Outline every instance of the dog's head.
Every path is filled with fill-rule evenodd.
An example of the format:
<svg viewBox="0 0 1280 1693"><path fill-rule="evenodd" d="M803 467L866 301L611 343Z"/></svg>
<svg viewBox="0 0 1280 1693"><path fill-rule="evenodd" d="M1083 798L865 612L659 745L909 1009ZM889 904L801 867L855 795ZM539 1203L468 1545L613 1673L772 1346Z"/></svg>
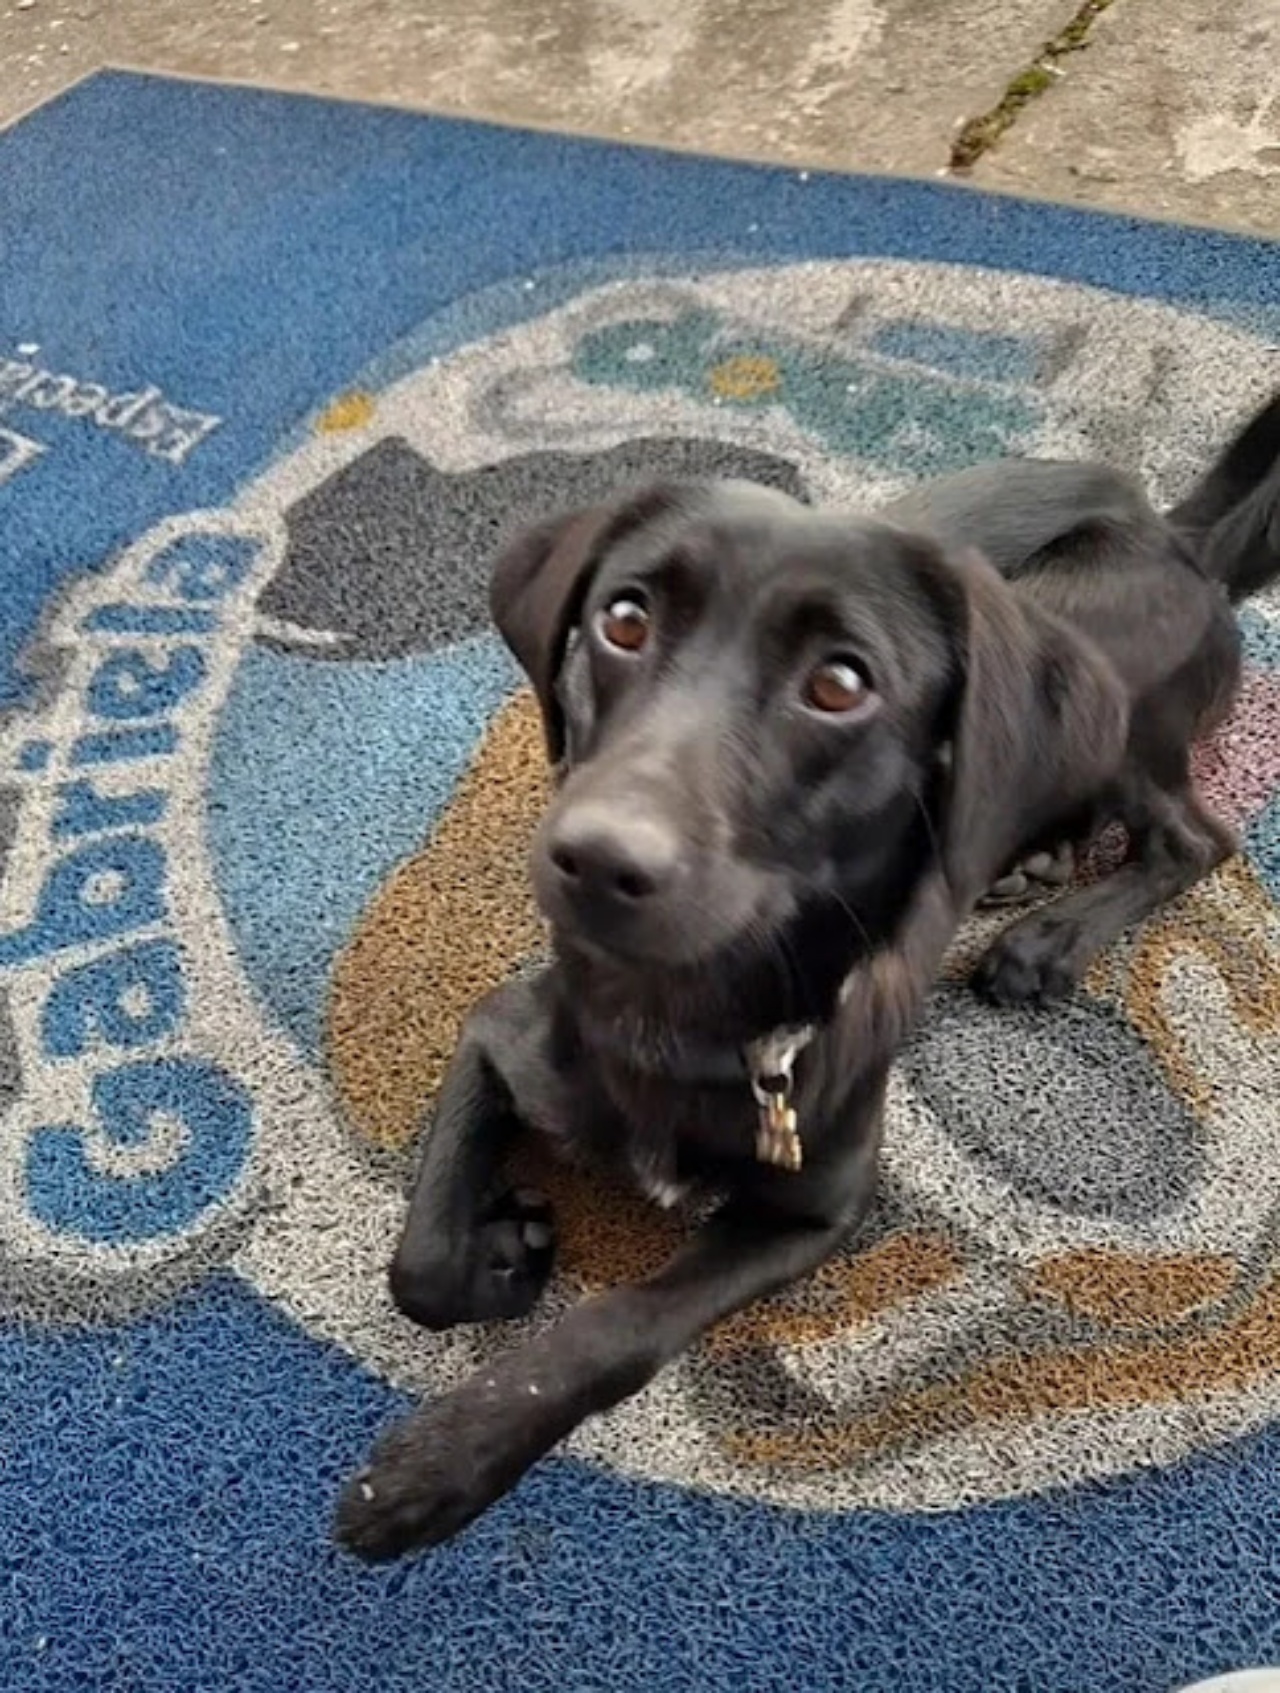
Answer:
<svg viewBox="0 0 1280 1693"><path fill-rule="evenodd" d="M496 623L533 684L562 781L534 846L536 895L563 945L641 966L703 966L744 947L786 955L800 931L839 968L890 939L907 895L927 864L939 863L962 912L1022 844L1116 764L1124 738L1124 706L1107 665L1064 626L1026 607L978 556L946 557L934 541L880 523L810 510L786 496L742 483L656 487L537 527L517 539L498 562L491 596Z"/></svg>

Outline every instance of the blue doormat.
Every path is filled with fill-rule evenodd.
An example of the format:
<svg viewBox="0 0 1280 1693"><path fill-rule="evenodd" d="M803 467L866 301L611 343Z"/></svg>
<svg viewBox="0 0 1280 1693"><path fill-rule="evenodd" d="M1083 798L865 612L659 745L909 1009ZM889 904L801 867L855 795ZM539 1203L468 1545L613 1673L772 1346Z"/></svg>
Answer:
<svg viewBox="0 0 1280 1693"><path fill-rule="evenodd" d="M529 706L485 621L484 579L496 536L515 522L647 473L747 474L855 505L995 453L1104 454L1169 499L1280 374L1280 247L919 184L772 171L310 100L113 73L96 77L0 138L0 1089L0 1686L8 1693L417 1693L438 1689L1157 1693L1222 1668L1280 1658L1280 601L1244 610L1249 675L1236 719L1199 760L1202 784L1246 851L1101 964L1072 1004L1050 1015L993 1013L948 983L896 1079L880 1203L860 1248L790 1295L732 1321L634 1403L591 1425L454 1545L372 1572L329 1544L338 1484L412 1397L440 1390L512 1337L418 1333L393 1313L384 1286L413 1138L467 1003L539 950L522 858L544 781ZM563 1257L548 1309L654 1262L674 1225L555 1172Z"/></svg>

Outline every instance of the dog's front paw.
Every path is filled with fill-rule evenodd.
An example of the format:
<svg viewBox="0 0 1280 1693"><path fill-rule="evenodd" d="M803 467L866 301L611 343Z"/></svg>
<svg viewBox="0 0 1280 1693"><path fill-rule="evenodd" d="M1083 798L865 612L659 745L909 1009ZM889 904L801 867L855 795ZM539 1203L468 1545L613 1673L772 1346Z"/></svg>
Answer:
<svg viewBox="0 0 1280 1693"><path fill-rule="evenodd" d="M505 1389L496 1379L479 1377L447 1395L389 1431L377 1445L369 1464L349 1481L340 1498L335 1521L335 1539L366 1561L384 1561L449 1540L511 1487L542 1447L527 1438L533 1426L531 1407L520 1423L513 1421Z"/></svg>
<svg viewBox="0 0 1280 1693"><path fill-rule="evenodd" d="M520 1189L501 1194L466 1239L428 1258L402 1248L392 1265L389 1278L394 1302L404 1314L425 1327L439 1331L461 1324L513 1320L530 1313L550 1277L556 1244L550 1204L535 1191Z"/></svg>
<svg viewBox="0 0 1280 1693"><path fill-rule="evenodd" d="M979 962L972 983L983 996L1001 1006L1045 1005L1068 996L1077 985L1084 968L1077 954L1077 937L1073 925L1031 919L1016 925L996 940Z"/></svg>
<svg viewBox="0 0 1280 1693"><path fill-rule="evenodd" d="M373 1463L351 1478L340 1497L335 1524L335 1539L365 1561L389 1561L418 1548L446 1541L484 1508L471 1504L465 1483L448 1471L425 1471L410 1448L400 1455L384 1446L375 1456Z"/></svg>

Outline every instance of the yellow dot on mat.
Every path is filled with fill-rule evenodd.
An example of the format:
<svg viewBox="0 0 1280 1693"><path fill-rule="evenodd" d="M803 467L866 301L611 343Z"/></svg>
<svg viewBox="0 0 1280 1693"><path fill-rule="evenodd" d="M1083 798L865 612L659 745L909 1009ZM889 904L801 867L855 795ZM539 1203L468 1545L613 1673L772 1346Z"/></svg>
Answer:
<svg viewBox="0 0 1280 1693"><path fill-rule="evenodd" d="M725 360L711 368L708 374L709 384L714 393L723 398L742 401L758 399L778 391L782 388L782 375L776 360L766 356L738 355Z"/></svg>
<svg viewBox="0 0 1280 1693"><path fill-rule="evenodd" d="M376 405L372 395L356 390L338 396L321 415L317 421L316 428L319 433L336 433L365 427L375 415Z"/></svg>

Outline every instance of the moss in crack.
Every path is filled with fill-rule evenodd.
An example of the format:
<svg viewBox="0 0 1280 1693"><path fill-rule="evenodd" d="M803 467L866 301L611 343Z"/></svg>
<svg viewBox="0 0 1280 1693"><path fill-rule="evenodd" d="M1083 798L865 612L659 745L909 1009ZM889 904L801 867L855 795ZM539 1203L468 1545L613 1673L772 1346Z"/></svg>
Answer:
<svg viewBox="0 0 1280 1693"><path fill-rule="evenodd" d="M1028 104L1037 98L1063 74L1060 61L1068 55L1087 47L1092 26L1097 17L1113 4L1115 0L1084 0L1077 11L1063 28L1043 46L1032 63L1009 82L996 106L963 124L952 145L949 163L952 170L961 171L969 169L1002 138Z"/></svg>

